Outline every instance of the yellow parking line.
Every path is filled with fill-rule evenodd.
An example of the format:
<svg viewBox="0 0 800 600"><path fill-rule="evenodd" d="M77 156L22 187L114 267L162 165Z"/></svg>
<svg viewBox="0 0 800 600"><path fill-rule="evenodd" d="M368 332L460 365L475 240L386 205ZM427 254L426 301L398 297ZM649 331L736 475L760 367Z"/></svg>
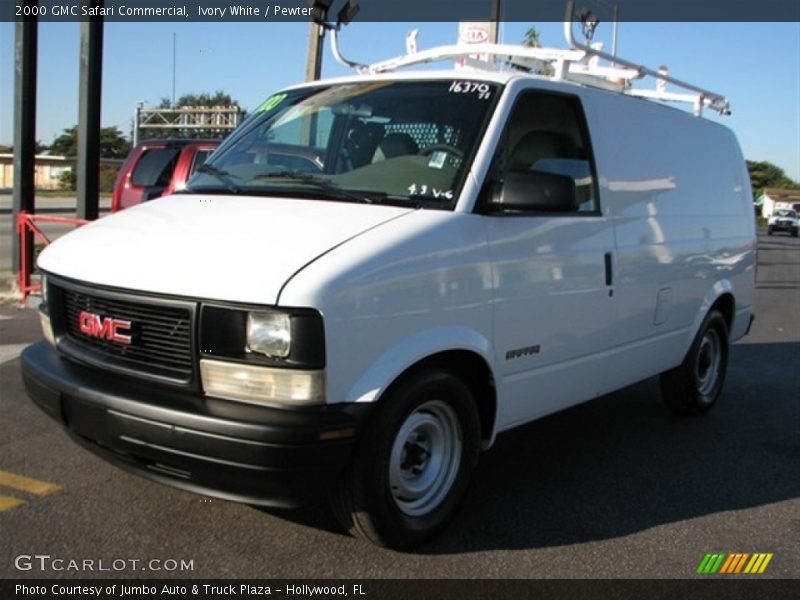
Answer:
<svg viewBox="0 0 800 600"><path fill-rule="evenodd" d="M17 506L25 503L24 501L10 496L0 495L0 512L6 511L11 509Z"/></svg>
<svg viewBox="0 0 800 600"><path fill-rule="evenodd" d="M38 496L46 496L61 489L61 486L51 483L30 478L18 475L5 471L0 470L0 486L4 486L32 494Z"/></svg>

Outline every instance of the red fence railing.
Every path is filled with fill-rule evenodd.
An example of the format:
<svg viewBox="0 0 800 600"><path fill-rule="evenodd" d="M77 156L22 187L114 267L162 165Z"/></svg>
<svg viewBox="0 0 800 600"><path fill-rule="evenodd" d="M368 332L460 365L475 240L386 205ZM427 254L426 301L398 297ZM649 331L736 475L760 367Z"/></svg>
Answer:
<svg viewBox="0 0 800 600"><path fill-rule="evenodd" d="M40 291L40 284L31 284L31 275L34 269L33 245L24 244L26 232L30 232L46 245L51 242L38 226L36 222L49 223L56 223L76 225L82 225L90 222L86 220L72 217L64 217L33 214L22 211L18 214L17 225L17 233L19 237L20 259L18 277L18 284L19 290L22 295L22 301L24 305L30 293Z"/></svg>

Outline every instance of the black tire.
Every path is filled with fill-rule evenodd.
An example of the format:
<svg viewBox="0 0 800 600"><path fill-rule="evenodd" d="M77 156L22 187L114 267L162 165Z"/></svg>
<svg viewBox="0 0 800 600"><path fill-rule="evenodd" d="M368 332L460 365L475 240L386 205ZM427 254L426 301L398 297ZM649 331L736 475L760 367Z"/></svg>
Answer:
<svg viewBox="0 0 800 600"><path fill-rule="evenodd" d="M434 537L445 528L454 515L466 491L472 470L477 462L480 446L480 425L475 401L468 387L458 377L439 369L426 369L408 377L394 386L380 402L363 432L351 464L340 483L332 491L330 499L334 513L344 528L356 537L366 539L377 545L397 549L407 549ZM431 480L430 490L417 499L409 491L417 483ZM457 465L452 462L452 456L458 456Z"/></svg>
<svg viewBox="0 0 800 600"><path fill-rule="evenodd" d="M795 228L791 230L791 233L792 237L798 237L799 231L797 228Z"/></svg>
<svg viewBox="0 0 800 600"><path fill-rule="evenodd" d="M772 227L768 227L767 233L769 237L773 235L773 231Z"/></svg>
<svg viewBox="0 0 800 600"><path fill-rule="evenodd" d="M674 369L661 374L660 381L662 396L669 409L674 413L682 416L703 414L711 409L717 401L723 388L727 368L729 351L728 328L724 317L716 310L712 310L706 317L682 364Z"/></svg>

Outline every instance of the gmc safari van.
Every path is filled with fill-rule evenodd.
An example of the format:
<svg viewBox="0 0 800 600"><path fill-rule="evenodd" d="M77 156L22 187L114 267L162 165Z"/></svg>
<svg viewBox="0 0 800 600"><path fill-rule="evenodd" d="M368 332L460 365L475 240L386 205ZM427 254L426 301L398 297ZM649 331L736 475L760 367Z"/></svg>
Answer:
<svg viewBox="0 0 800 600"><path fill-rule="evenodd" d="M463 497L478 457L504 431L659 374L665 405L680 415L703 414L721 398L731 343L746 334L752 322L756 249L749 176L734 134L722 125L653 100L691 99L695 110L728 108L724 98L687 85L689 95L631 86L644 68L601 67L588 61L589 49L560 51L488 45L466 51L496 55L495 68L398 72L403 65L464 56L463 46L427 51L364 68L355 76L295 86L270 96L214 153L181 192L97 220L54 242L38 259L46 280L40 317L46 339L23 352L23 377L30 397L81 445L113 463L154 481L210 496L257 505L292 507L327 494L344 528L377 544L401 549L421 542L443 530ZM556 66L552 79L519 70L529 60Z"/></svg>

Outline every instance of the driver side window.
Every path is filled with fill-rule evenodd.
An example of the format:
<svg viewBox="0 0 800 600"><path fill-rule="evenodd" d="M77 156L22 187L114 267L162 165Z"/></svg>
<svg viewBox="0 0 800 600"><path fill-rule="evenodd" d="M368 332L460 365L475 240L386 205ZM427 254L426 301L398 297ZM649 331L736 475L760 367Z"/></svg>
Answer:
<svg viewBox="0 0 800 600"><path fill-rule="evenodd" d="M520 96L509 120L494 162L494 179L501 184L510 172L537 172L570 177L575 182L577 213L597 213L599 209L595 170L586 126L579 100L573 97L539 92L524 92Z"/></svg>

